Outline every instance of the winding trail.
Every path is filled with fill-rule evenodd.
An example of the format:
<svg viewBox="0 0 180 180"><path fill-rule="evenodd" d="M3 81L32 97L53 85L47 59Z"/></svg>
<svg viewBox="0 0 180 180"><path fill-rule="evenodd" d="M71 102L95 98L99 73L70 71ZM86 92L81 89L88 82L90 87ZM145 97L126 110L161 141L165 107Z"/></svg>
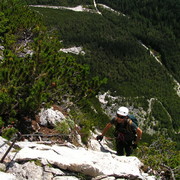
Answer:
<svg viewBox="0 0 180 180"><path fill-rule="evenodd" d="M96 12L101 15L102 15L100 11L98 10L96 1L94 0L93 0L94 6L96 10Z"/></svg>
<svg viewBox="0 0 180 180"><path fill-rule="evenodd" d="M105 9L107 9L111 11L112 12L116 13L118 15L126 16L126 15L120 12L113 9L106 5L102 4L98 4L100 3L97 4Z"/></svg>
<svg viewBox="0 0 180 180"><path fill-rule="evenodd" d="M166 68L159 59L153 52L154 51L152 51L145 45L141 42L139 40L139 42L144 48L150 52L150 56L151 54L157 62L166 69ZM175 85L174 89L179 97L180 97L180 84L168 71L168 74L173 80L176 85Z"/></svg>
<svg viewBox="0 0 180 180"><path fill-rule="evenodd" d="M78 12L85 12L96 13L102 15L100 11L98 10L97 5L95 0L93 0L93 2L95 10L90 9L86 8L85 8L81 5L75 6L77 7L72 7L58 6L43 5L28 5L31 7L37 7L44 8L59 9L63 9L70 10Z"/></svg>
<svg viewBox="0 0 180 180"><path fill-rule="evenodd" d="M82 8L84 7L80 5L75 7L69 7L61 6L57 6L43 5L30 5L28 6L35 7L45 8L58 9L65 9L74 11L79 12L83 12L88 11L86 12L90 12L93 11L87 8Z"/></svg>
<svg viewBox="0 0 180 180"><path fill-rule="evenodd" d="M147 102L149 102L149 106L147 112L147 113L149 116L151 112L153 107L153 101L156 101L161 104L162 107L166 112L169 117L169 118L172 123L172 117L171 116L164 106L161 101L160 101L156 98L152 98Z"/></svg>

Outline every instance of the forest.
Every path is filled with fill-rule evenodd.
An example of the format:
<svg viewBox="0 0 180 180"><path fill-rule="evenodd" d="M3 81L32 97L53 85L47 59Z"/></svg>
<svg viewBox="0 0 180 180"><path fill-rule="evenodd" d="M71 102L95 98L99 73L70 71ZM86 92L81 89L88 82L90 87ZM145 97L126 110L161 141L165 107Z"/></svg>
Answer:
<svg viewBox="0 0 180 180"><path fill-rule="evenodd" d="M91 5L93 4L93 0L25 0L27 4L36 5L34 4L46 5L61 6L70 6L74 7L72 6L85 5Z"/></svg>
<svg viewBox="0 0 180 180"><path fill-rule="evenodd" d="M161 54L161 58L163 63L171 74L179 81L180 79L180 70L179 72L180 66L179 62L180 54L180 46L179 42L180 38L179 34L180 28L179 19L180 21L180 1L176 0L152 0L119 0L115 1L105 0L97 0L97 3L103 3L108 5L114 9L124 13L132 18L135 24L134 35L143 42L148 45Z"/></svg>
<svg viewBox="0 0 180 180"><path fill-rule="evenodd" d="M137 22L127 17L117 15L103 9L101 9L103 16L97 14L81 13L63 10L61 11L51 9L33 8L35 10L42 13L45 22L51 30L53 27L58 33L60 39L63 39L63 43L65 47L74 46L83 46L86 53L85 56L80 55L75 58L82 64L88 64L90 67L91 74L97 75L102 78L106 77L108 79L108 83L100 88L105 91L109 90L119 95L126 97L131 97L132 101L139 101L134 99L137 96L145 101L153 97L158 99L164 105L157 109L154 105L154 115L160 123L165 115L166 121L170 121L164 112L164 106L170 114L173 120L173 130L174 128L177 132L179 128L179 111L180 103L179 98L174 89L175 84L165 65L161 66L149 53L141 44L140 42L147 43L143 41L143 39L137 38L137 34L145 34L142 32L142 26L136 26ZM151 27L148 31L152 31L152 38L157 45L163 45L155 40L158 38L161 42L166 41L162 32L155 29L155 27ZM155 52L159 54L161 62L164 64L163 59L163 55L152 46L146 44ZM169 128L169 133L172 137L172 126L169 127L168 122L165 126ZM155 115L158 112L160 116ZM143 106L141 102L139 106ZM145 105L144 109L148 109Z"/></svg>

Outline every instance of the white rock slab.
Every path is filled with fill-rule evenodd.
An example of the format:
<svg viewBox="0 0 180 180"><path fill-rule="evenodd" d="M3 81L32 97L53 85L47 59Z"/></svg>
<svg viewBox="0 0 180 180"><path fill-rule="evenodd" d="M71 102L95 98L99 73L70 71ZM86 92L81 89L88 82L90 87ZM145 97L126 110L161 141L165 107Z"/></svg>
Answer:
<svg viewBox="0 0 180 180"><path fill-rule="evenodd" d="M1 172L0 173L0 179L3 180L17 180L15 176L12 174Z"/></svg>
<svg viewBox="0 0 180 180"><path fill-rule="evenodd" d="M102 175L110 175L126 177L135 177L143 179L139 169L142 164L136 157L131 157L117 156L113 154L109 153L98 152L98 151L87 150L83 148L73 148L62 146L53 145L52 147L48 146L46 147L37 145L37 147L32 148L28 147L26 142L25 147L19 151L15 158L16 161L20 161L36 159L46 159L49 163L57 166L61 169L84 173L83 174L91 176L95 177ZM21 142L21 148L23 143Z"/></svg>

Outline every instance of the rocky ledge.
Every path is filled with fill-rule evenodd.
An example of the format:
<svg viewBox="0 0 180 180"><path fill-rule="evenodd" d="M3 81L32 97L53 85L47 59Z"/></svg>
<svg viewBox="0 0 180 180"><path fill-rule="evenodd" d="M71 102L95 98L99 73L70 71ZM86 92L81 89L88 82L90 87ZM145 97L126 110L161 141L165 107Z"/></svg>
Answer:
<svg viewBox="0 0 180 180"><path fill-rule="evenodd" d="M101 179L105 180L122 179L143 179L151 180L156 178L145 173L141 170L142 164L138 158L134 157L117 156L116 154L110 151L102 152L102 146L94 140L91 140L92 147L95 147L96 150L89 149L81 147L77 147L69 143L59 144L52 144L43 142L31 142L25 141L17 142L8 154L3 162L0 167L1 170L0 173L1 180L24 180L28 179L35 180L60 180L89 179L96 180ZM0 136L0 158L2 158L9 146L8 144L2 145L7 141Z"/></svg>

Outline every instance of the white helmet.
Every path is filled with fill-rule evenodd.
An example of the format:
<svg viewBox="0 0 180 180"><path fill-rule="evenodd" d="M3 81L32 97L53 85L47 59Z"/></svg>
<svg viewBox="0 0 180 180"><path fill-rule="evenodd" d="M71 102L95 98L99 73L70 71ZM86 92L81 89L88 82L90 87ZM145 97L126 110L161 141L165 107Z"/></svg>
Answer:
<svg viewBox="0 0 180 180"><path fill-rule="evenodd" d="M117 114L123 116L127 116L129 112L129 109L125 107L121 107L117 110Z"/></svg>

